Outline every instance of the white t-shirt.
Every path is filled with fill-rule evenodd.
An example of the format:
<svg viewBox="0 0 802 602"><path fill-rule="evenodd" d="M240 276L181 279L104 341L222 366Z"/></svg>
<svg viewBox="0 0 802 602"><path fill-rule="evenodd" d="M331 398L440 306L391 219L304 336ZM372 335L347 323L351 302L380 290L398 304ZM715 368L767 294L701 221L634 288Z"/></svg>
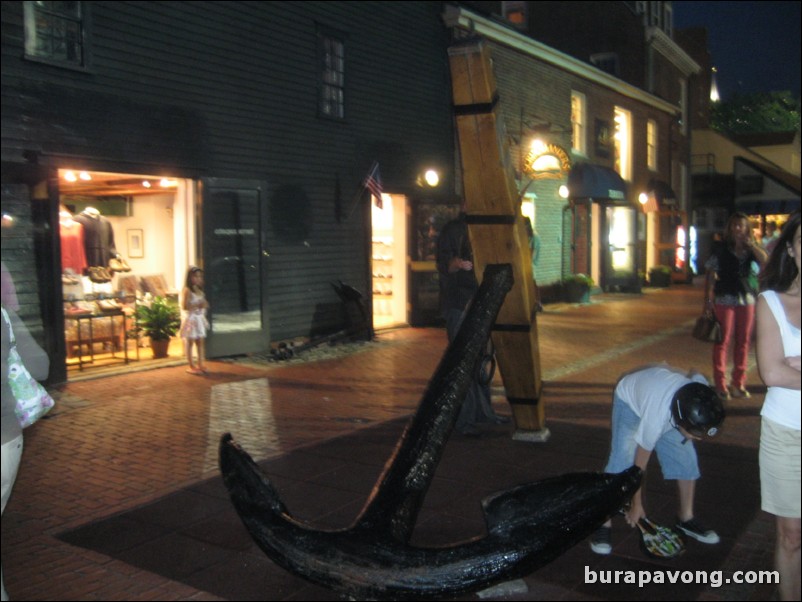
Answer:
<svg viewBox="0 0 802 602"><path fill-rule="evenodd" d="M791 429L800 430L801 399L799 390L773 386L768 388L761 414L765 418ZM766 301L779 327L785 357L800 356L801 352L800 337L800 329L789 323L780 299L774 291L766 291L760 294Z"/></svg>
<svg viewBox="0 0 802 602"><path fill-rule="evenodd" d="M641 419L635 438L636 444L648 451L653 451L659 439L674 426L671 419L671 403L677 390L688 383L695 382L708 385L706 378L702 375L697 373L690 375L667 365L659 365L642 369L624 376L616 386L615 394L625 402Z"/></svg>

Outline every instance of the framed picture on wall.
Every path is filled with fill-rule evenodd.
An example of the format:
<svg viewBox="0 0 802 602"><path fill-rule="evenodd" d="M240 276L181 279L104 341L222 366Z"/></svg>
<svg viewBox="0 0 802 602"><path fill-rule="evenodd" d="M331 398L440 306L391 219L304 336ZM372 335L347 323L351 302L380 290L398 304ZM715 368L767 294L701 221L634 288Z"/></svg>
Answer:
<svg viewBox="0 0 802 602"><path fill-rule="evenodd" d="M144 258L144 248L143 229L127 229L128 255L131 258Z"/></svg>

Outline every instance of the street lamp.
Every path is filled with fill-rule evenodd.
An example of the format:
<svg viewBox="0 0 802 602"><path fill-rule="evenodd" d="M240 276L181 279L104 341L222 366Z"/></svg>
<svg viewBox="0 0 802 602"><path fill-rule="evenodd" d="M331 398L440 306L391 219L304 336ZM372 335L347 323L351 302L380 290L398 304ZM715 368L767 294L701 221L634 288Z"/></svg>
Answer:
<svg viewBox="0 0 802 602"><path fill-rule="evenodd" d="M417 185L421 187L427 187L434 188L438 186L440 182L440 176L438 171L433 168L429 168L419 174L416 180Z"/></svg>

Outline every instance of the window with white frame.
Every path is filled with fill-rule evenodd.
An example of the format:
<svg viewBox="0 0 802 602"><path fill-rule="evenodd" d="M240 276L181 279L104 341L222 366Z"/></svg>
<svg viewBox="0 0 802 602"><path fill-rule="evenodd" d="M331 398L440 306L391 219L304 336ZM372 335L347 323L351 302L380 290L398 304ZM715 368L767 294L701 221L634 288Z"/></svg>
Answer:
<svg viewBox="0 0 802 602"><path fill-rule="evenodd" d="M662 1L655 1L653 0L649 2L650 18L650 25L657 27L660 27L662 18Z"/></svg>
<svg viewBox="0 0 802 602"><path fill-rule="evenodd" d="M646 137L647 153L647 166L650 170L655 171L657 170L657 152L658 136L657 125L655 121L650 118L647 122L647 133Z"/></svg>
<svg viewBox="0 0 802 602"><path fill-rule="evenodd" d="M650 27L656 27L660 29L669 37L673 37L673 8L671 2L655 1L639 1L634 3L634 9L636 14L642 16L643 26Z"/></svg>
<svg viewBox="0 0 802 602"><path fill-rule="evenodd" d="M24 9L25 57L73 67L86 67L85 28L85 16L83 12L83 3L76 1L25 1L23 5Z"/></svg>
<svg viewBox="0 0 802 602"><path fill-rule="evenodd" d="M666 2L663 7L663 24L662 29L669 37L673 38L673 9L670 3Z"/></svg>
<svg viewBox="0 0 802 602"><path fill-rule="evenodd" d="M615 163L614 168L624 180L631 181L631 162L632 148L631 143L632 137L631 114L630 112L620 107L615 107L614 113L615 131L614 135Z"/></svg>
<svg viewBox="0 0 802 602"><path fill-rule="evenodd" d="M571 105L572 149L574 153L585 155L587 154L586 145L586 99L585 95L578 92L571 91Z"/></svg>
<svg viewBox="0 0 802 602"><path fill-rule="evenodd" d="M343 40L323 30L318 30L320 65L320 84L318 110L321 115L336 119L345 119L345 45Z"/></svg>

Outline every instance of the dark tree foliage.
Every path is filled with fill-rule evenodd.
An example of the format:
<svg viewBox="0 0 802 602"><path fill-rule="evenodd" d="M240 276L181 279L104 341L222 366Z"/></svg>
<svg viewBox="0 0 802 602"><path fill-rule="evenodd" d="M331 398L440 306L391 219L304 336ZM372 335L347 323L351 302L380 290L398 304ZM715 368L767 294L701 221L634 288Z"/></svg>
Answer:
<svg viewBox="0 0 802 602"><path fill-rule="evenodd" d="M799 101L789 92L761 92L746 94L736 94L731 100L714 103L711 110L711 128L726 134L744 134L797 131L800 126L800 108Z"/></svg>

